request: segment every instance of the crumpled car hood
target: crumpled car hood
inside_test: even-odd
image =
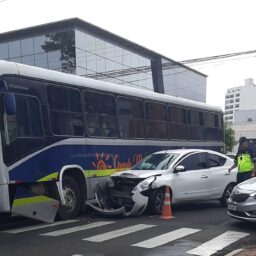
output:
[[[134,178],[140,178],[145,179],[149,177],[154,176],[162,175],[167,170],[128,170],[126,171],[118,172],[112,175],[112,177],[116,177],[117,176],[121,177]]]

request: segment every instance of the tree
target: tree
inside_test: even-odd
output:
[[[226,154],[228,152],[232,152],[233,148],[234,147],[236,143],[235,138],[235,131],[226,123],[225,122],[224,129],[224,136],[225,146],[225,150]]]

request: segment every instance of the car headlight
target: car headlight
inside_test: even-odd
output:
[[[143,192],[149,189],[151,184],[152,184],[153,181],[154,183],[155,177],[156,176],[151,176],[153,177],[150,177],[144,180],[137,185],[133,190],[133,192],[137,191],[138,190],[139,192]]]

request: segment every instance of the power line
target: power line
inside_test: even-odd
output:
[[[199,62],[203,62],[212,60],[219,59],[229,58],[242,55],[247,55],[251,54],[256,53],[256,50],[249,50],[251,51],[247,51],[232,53],[228,54],[218,55],[207,57],[198,58],[186,60],[180,61],[179,62],[183,64],[195,63]]]

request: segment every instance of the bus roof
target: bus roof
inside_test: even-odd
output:
[[[183,105],[188,107],[204,109],[210,111],[222,111],[220,107],[213,106],[203,103],[191,100],[150,91],[132,87],[119,85],[92,79],[64,73],[36,67],[26,65],[17,63],[0,60],[0,75],[16,75],[48,81],[79,86],[91,89],[95,89],[103,91],[115,93],[119,93],[123,95],[138,97],[155,101],[159,101],[172,104]]]

